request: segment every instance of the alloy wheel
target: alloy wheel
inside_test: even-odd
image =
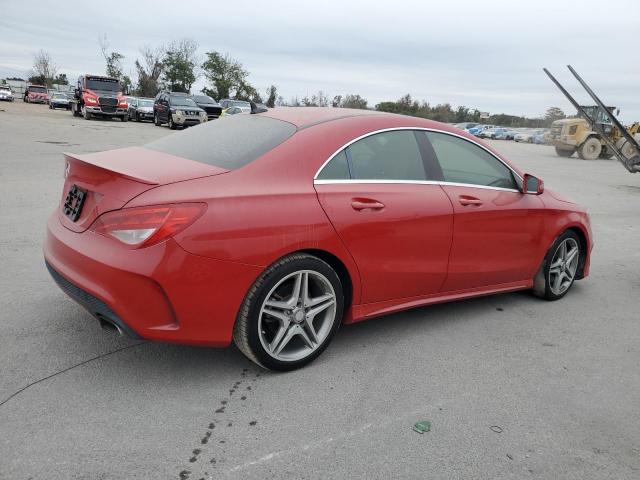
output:
[[[579,246],[577,242],[574,238],[567,238],[559,244],[553,256],[549,270],[549,286],[553,294],[560,295],[567,291],[572,284],[576,273],[580,256]]]
[[[317,350],[329,335],[336,319],[336,294],[329,280],[319,272],[311,270],[302,270],[287,275],[274,286],[266,297],[260,310],[258,325],[259,338],[263,348],[274,359],[288,362],[304,359]]]

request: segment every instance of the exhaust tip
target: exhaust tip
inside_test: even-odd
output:
[[[122,336],[125,334],[120,327],[116,324],[103,316],[98,314],[97,317],[101,328],[106,331],[117,334],[118,336]]]

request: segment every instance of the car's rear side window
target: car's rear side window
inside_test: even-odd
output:
[[[426,174],[418,145],[413,131],[408,130],[384,132],[368,136],[354,143],[348,147],[352,163],[353,175],[354,179],[371,180],[426,180]]]
[[[147,144],[146,148],[174,155],[226,169],[231,170],[243,167],[274,148],[293,135],[297,129],[293,124],[267,117],[256,115],[236,115],[208,122],[181,132],[177,132]]]
[[[350,179],[350,175],[347,162],[347,158],[344,149],[331,159],[318,175],[316,179],[323,180],[343,180]]]

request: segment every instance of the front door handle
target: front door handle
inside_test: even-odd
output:
[[[478,206],[482,205],[483,202],[479,199],[475,197],[464,195],[460,195],[459,198],[459,203],[464,206]]]
[[[369,199],[352,199],[351,205],[354,210],[358,211],[370,209],[373,210],[382,210],[385,206],[384,204],[375,200]]]

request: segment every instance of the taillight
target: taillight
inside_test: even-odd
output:
[[[206,203],[187,203],[185,204],[157,205],[153,206],[128,208],[104,213],[91,225],[90,230],[104,235],[111,236],[128,245],[138,248],[152,245],[167,239],[185,229],[201,216],[206,211]]]

